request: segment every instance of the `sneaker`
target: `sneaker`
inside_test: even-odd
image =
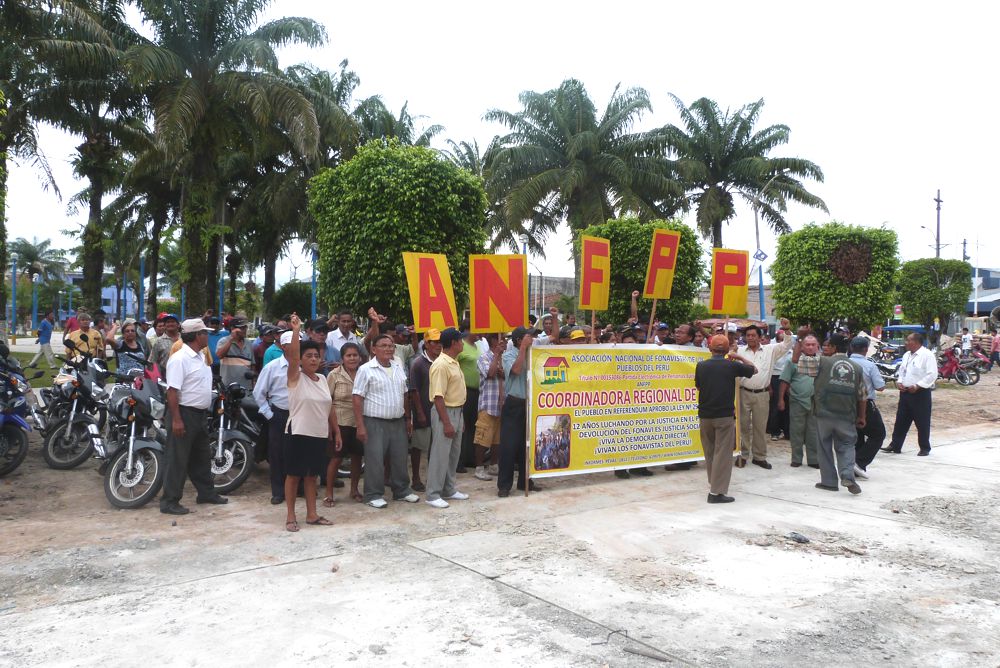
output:
[[[860,468],[859,466],[855,465],[854,470],[856,478],[861,479],[868,480],[869,478],[866,471]]]
[[[855,480],[842,479],[841,484],[848,489],[851,494],[856,495],[860,494],[862,490],[858,484]]]
[[[476,479],[487,481],[492,480],[491,476],[487,474],[485,467],[481,466],[477,467],[474,476]]]
[[[771,441],[776,441],[780,440],[780,436],[777,434],[772,434],[770,438]]]
[[[382,498],[376,498],[367,502],[367,505],[373,508],[380,509],[384,508],[389,504]]]
[[[470,498],[468,494],[456,490],[452,495],[445,497],[450,500],[467,500]]]
[[[499,472],[499,468],[498,465],[491,465],[486,468],[486,473],[491,476],[497,476]]]
[[[400,501],[410,503],[415,503],[419,501],[419,497],[415,494],[412,493],[406,496],[393,500],[396,501]]]
[[[431,500],[427,500],[426,503],[431,506],[437,508],[443,509],[444,508],[448,508],[449,506],[448,502],[441,498]]]

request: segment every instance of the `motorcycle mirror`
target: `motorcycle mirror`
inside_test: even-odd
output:
[[[68,340],[64,341],[64,345],[67,349],[72,350],[76,350],[77,347],[74,341],[67,339]]]
[[[244,378],[250,380],[252,380],[254,378],[254,374],[251,372],[247,372],[244,374]]]
[[[83,342],[89,342],[89,337],[85,333],[81,333],[79,337]]]

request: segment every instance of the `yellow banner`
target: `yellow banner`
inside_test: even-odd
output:
[[[441,254],[403,252],[402,255],[411,303],[415,331],[422,332],[432,328],[442,330],[448,327],[458,327],[458,322],[452,282],[446,256]]]
[[[713,248],[709,312],[715,314],[735,315],[746,313],[747,309],[748,287],[748,272],[749,256],[748,251]]]
[[[610,285],[610,241],[602,238],[587,236],[581,236],[581,261],[580,290],[578,302],[578,308],[582,310],[593,310],[602,311],[608,308]]]
[[[531,348],[530,401],[528,432],[529,477],[551,477],[704,459],[700,438],[697,391],[694,384],[695,365],[712,354],[706,349],[678,346],[653,347],[635,344],[613,346],[539,346]]]

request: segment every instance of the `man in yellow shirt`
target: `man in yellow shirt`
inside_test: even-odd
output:
[[[465,377],[457,359],[464,347],[464,334],[455,328],[447,328],[440,333],[441,353],[431,364],[429,375],[429,393],[434,405],[431,414],[432,442],[427,474],[427,503],[436,508],[448,508],[448,500],[464,500],[469,498],[467,494],[458,491],[455,485],[455,477],[461,453],[463,426],[463,408],[467,397]]]
[[[78,354],[94,356],[98,348],[102,346],[104,342],[104,338],[102,334],[91,327],[92,319],[88,313],[80,311],[77,315],[77,320],[80,328],[71,332],[64,337],[64,342],[68,341],[72,341]]]

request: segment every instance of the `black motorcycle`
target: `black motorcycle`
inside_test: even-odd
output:
[[[49,404],[48,420],[43,447],[43,456],[50,467],[57,469],[69,469],[77,467],[89,458],[94,452],[95,439],[101,439],[101,423],[97,415],[106,414],[106,400],[109,396],[103,385],[110,374],[104,361],[85,355],[81,355],[75,360],[61,358],[71,369],[70,379],[60,383],[58,401],[67,407],[65,412],[53,410],[53,404]],[[75,347],[72,341],[66,341],[67,349],[74,351]]]
[[[111,504],[119,508],[131,509],[143,506],[158,494],[162,486],[165,473],[164,450],[167,435],[158,425],[164,418],[166,406],[166,384],[143,376],[139,369],[128,375],[115,375],[119,383],[111,392],[107,441],[95,442],[96,457],[104,460],[98,471],[103,475],[106,496]]]
[[[249,476],[255,465],[255,443],[260,435],[260,427],[257,418],[257,406],[244,387],[237,382],[224,387],[220,379],[216,379],[216,387],[213,393],[213,408],[209,431],[211,439],[210,446],[213,452],[211,466],[216,491],[222,494],[228,494],[241,486]]]

